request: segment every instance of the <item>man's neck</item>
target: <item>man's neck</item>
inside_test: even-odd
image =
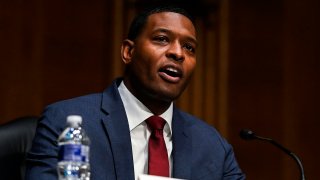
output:
[[[170,106],[172,102],[173,101],[166,100],[159,98],[153,96],[140,90],[139,91],[134,90],[134,88],[124,80],[124,84],[131,93],[142,103],[155,115],[159,115],[165,112]]]

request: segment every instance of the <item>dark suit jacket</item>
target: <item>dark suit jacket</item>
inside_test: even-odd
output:
[[[38,125],[36,134],[31,151],[29,152],[27,160],[27,170],[26,179],[29,180],[41,179],[46,180],[57,180],[57,175],[56,170],[58,149],[57,142],[58,137],[65,127],[66,116],[74,114],[83,116],[83,127],[91,140],[90,151],[91,180],[134,180],[134,171],[129,127],[124,107],[117,89],[120,80],[117,80],[107,89],[102,93],[89,95],[59,102],[51,105],[46,108]],[[174,107],[172,127],[173,129],[173,149],[172,153],[173,159],[173,177],[185,179],[200,180],[232,180],[245,179],[237,163],[231,146],[220,135],[214,128],[206,124],[202,121],[188,114],[181,111]]]

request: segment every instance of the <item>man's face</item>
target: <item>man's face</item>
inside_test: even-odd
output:
[[[183,91],[187,85],[196,64],[196,57],[195,52],[197,43],[195,29],[191,21],[186,17],[180,14],[171,12],[163,12],[150,15],[147,20],[145,27],[133,43],[130,52],[131,53],[129,61],[124,60],[127,66],[128,73],[126,75],[125,82],[130,91],[139,98],[156,98],[156,100],[171,101],[177,98]]]

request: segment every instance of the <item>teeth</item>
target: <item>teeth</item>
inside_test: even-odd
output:
[[[165,67],[167,68],[163,69],[163,72],[170,76],[175,77],[179,77],[180,75],[179,70],[173,67]]]
[[[170,72],[178,73],[178,70],[177,70],[173,68],[170,67],[165,69],[168,71],[172,71]]]

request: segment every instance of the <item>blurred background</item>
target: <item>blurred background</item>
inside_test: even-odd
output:
[[[303,162],[307,179],[315,179],[319,175],[317,166],[320,161],[319,129],[320,125],[319,87],[320,53],[320,1],[315,0],[185,0],[180,2],[192,11],[196,17],[199,44],[197,66],[191,84],[176,104],[181,108],[203,119],[218,129],[233,146],[238,160],[248,179],[261,180],[290,180],[299,179],[299,169],[292,159],[273,146],[262,142],[254,141],[250,142],[241,140],[238,135],[241,129],[250,128],[260,135],[272,138],[297,154]],[[0,4],[0,124],[4,124],[18,117],[30,115],[40,115],[45,106],[56,101],[95,92],[99,92],[109,85],[115,77],[121,76],[123,69],[120,53],[121,41],[126,35],[129,24],[135,14],[146,6],[156,2],[151,0],[56,0],[52,1],[42,0],[2,0]]]

